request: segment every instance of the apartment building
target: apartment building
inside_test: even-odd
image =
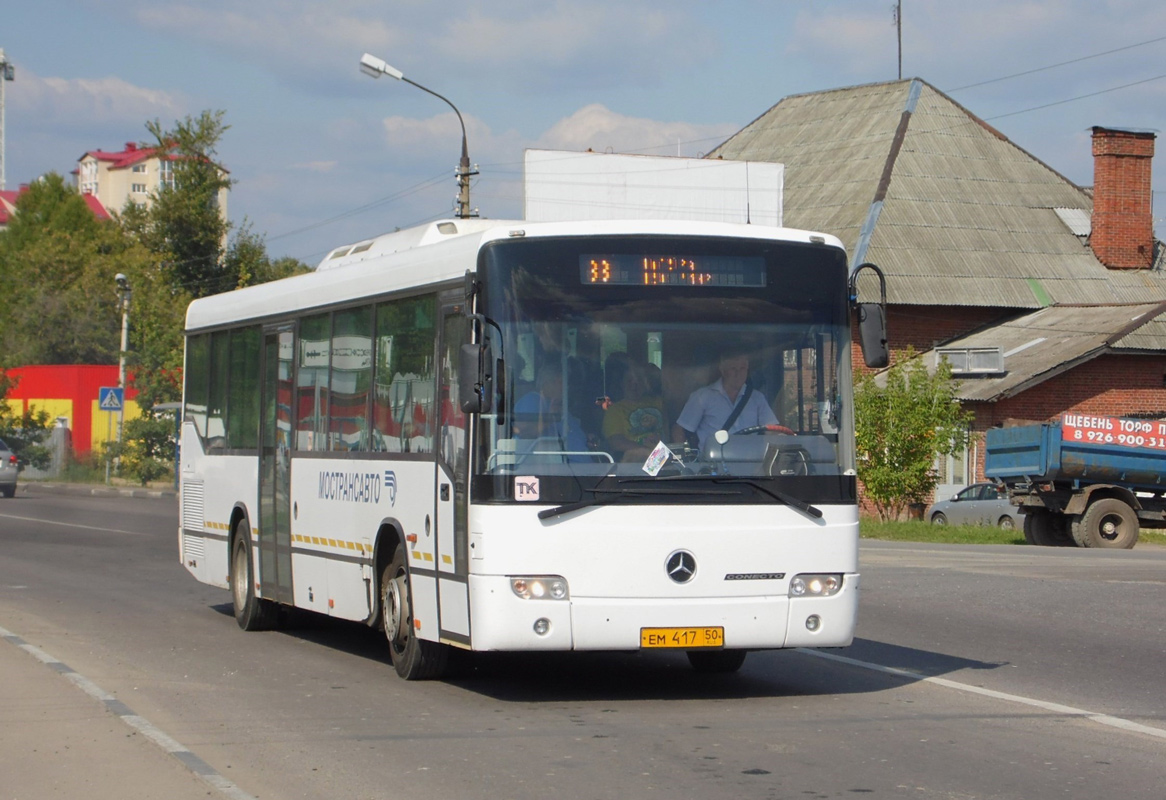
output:
[[[83,195],[95,196],[105,208],[115,210],[123,209],[127,202],[148,206],[159,189],[166,185],[173,185],[175,155],[158,155],[155,148],[141,147],[130,141],[123,150],[114,152],[97,150],[87,152],[78,161],[74,174],[79,192]],[[223,219],[227,217],[227,189],[221,189],[218,196],[218,206]]]

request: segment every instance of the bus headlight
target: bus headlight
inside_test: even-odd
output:
[[[790,582],[789,593],[792,597],[812,596],[821,597],[827,597],[837,594],[842,586],[842,574],[802,574],[794,577]]]
[[[510,583],[513,593],[523,599],[538,599],[561,600],[569,599],[569,592],[566,580],[558,576],[516,576],[510,578]]]

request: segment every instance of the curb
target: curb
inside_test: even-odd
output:
[[[177,492],[173,489],[162,489],[117,487],[100,485],[41,482],[23,482],[18,485],[18,492],[28,494],[40,494],[38,493],[140,498],[158,498],[177,497]]]

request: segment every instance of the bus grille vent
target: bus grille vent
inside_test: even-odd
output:
[[[182,488],[182,524],[184,529],[188,530],[203,531],[205,518],[204,497],[204,486],[203,482],[185,481]]]
[[[205,539],[201,536],[184,533],[183,540],[183,556],[188,560],[192,559],[196,561],[203,559],[205,555]]]

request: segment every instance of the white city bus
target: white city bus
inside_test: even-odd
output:
[[[458,220],[441,222],[338,248],[312,273],[194,301],[187,313],[179,546],[181,562],[200,581],[231,590],[238,624],[246,630],[275,626],[282,604],[384,628],[397,673],[408,679],[440,676],[451,647],[482,651],[678,649],[701,671],[737,670],[750,649],[847,646],[854,634],[859,581],[851,361],[852,274],[838,239],[794,230],[720,223],[628,221],[553,223]],[[673,442],[672,428],[693,391],[714,383],[725,351],[748,357],[749,387],[781,424],[714,423],[703,441]],[[863,305],[878,347],[881,306]]]

